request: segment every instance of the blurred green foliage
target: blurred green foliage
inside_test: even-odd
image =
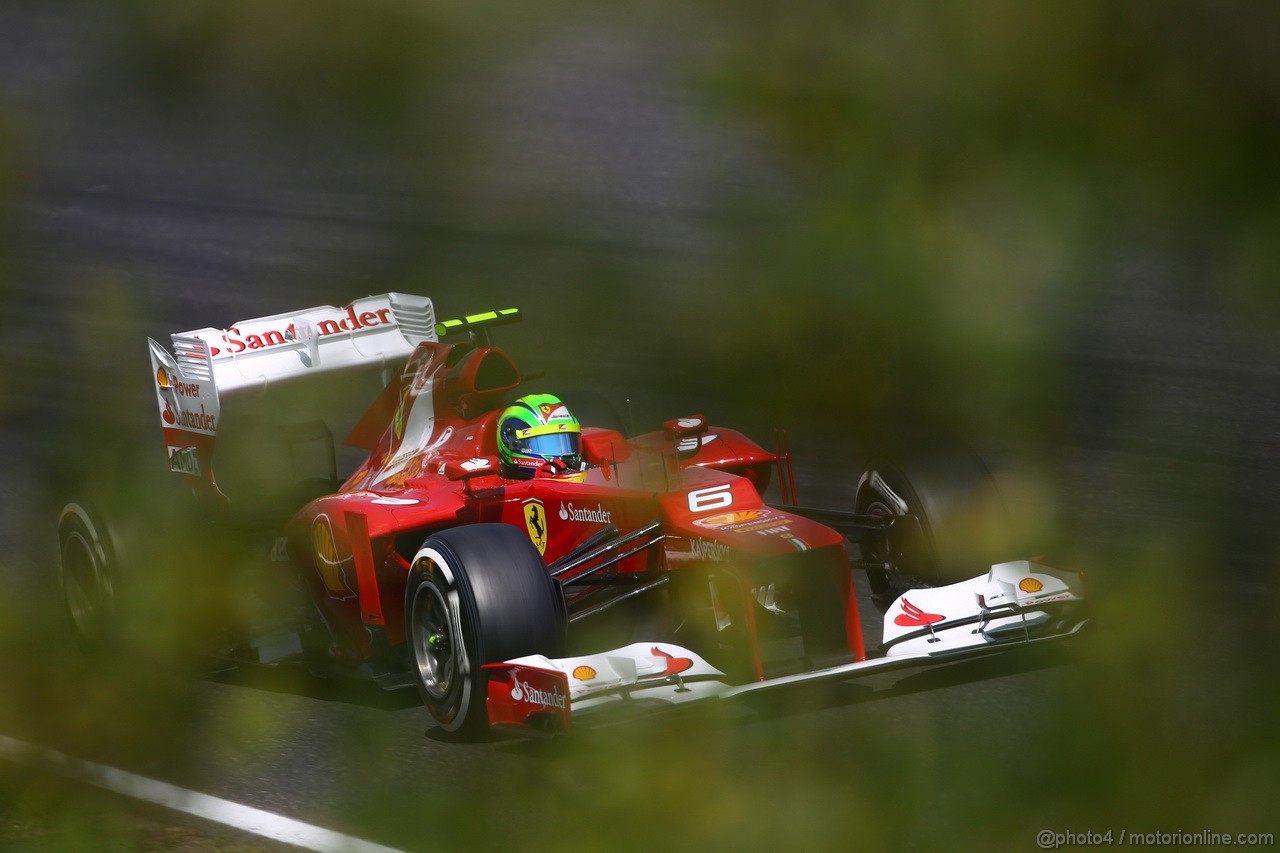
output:
[[[1052,422],[1057,387],[1048,353],[1064,326],[1063,311],[1085,318],[1102,282],[1090,280],[1100,259],[1161,234],[1159,250],[1187,261],[1207,251],[1220,275],[1198,286],[1230,289],[1244,322],[1276,322],[1274,232],[1280,186],[1268,162],[1280,129],[1280,72],[1271,55],[1280,15],[1266,4],[1170,3],[869,2],[854,4],[819,1],[718,7],[721,25],[699,73],[725,110],[763,122],[796,188],[778,235],[759,240],[729,280],[742,297],[716,344],[730,358],[776,359],[771,376],[799,376],[782,384],[790,405],[830,407],[874,436],[878,423],[891,435],[909,422],[978,435],[1000,429],[1040,437]],[[842,393],[822,394],[805,373],[841,377]],[[816,369],[810,368],[807,341],[820,341],[825,356]]]

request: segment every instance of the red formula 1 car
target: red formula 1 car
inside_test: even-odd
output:
[[[430,712],[447,731],[472,731],[492,725],[541,732],[568,731],[572,719],[606,708],[728,697],[796,681],[845,677],[1073,635],[1087,623],[1080,575],[1022,561],[995,564],[979,577],[948,584],[945,501],[983,485],[978,466],[872,466],[860,480],[854,513],[796,508],[787,458],[699,415],[669,420],[661,430],[628,438],[610,412],[577,422],[573,396],[521,395],[526,378],[505,351],[490,345],[490,329],[520,317],[514,309],[437,323],[430,299],[393,293],[338,307],[325,306],[173,335],[173,351],[149,342],[169,471],[191,488],[203,515],[219,524],[254,528],[243,519],[288,511],[283,530],[258,539],[264,574],[287,576],[309,594],[292,619],[293,651],[308,659],[365,673],[387,687],[417,685]],[[85,641],[109,631],[126,567],[110,521],[76,501],[61,514],[62,582],[73,625]],[[869,658],[854,597],[849,539],[886,608],[883,642]],[[342,454],[332,437],[346,417],[345,447],[357,450],[350,473],[339,478]],[[761,497],[776,471],[784,503],[772,506]],[[900,594],[908,577],[934,584]]]

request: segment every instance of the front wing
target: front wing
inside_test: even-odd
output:
[[[489,665],[488,712],[491,726],[533,734],[568,733],[572,721],[608,709],[650,709],[676,706],[707,699],[729,699],[795,684],[824,680],[851,680],[894,669],[945,663],[1006,649],[1064,639],[1079,634],[1089,623],[1082,575],[1025,561],[997,564],[987,574],[949,586],[912,590],[896,600],[886,613],[882,657],[739,685],[692,650],[662,642],[638,643],[592,655],[552,659],[538,654]]]

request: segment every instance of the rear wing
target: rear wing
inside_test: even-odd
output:
[[[433,305],[429,298],[397,292],[357,300],[342,308],[327,305],[241,321],[226,329],[204,328],[172,335],[173,353],[152,339],[148,340],[161,423],[170,469],[188,481],[200,493],[222,497],[212,474],[212,453],[222,414],[222,404],[229,399],[260,395],[269,390],[313,376],[398,368],[419,343],[438,341]]]

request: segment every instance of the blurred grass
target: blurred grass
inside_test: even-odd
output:
[[[823,419],[847,429],[859,446],[894,439],[909,427],[957,437],[994,436],[1034,445],[1053,442],[1066,403],[1059,345],[1109,283],[1090,279],[1100,256],[1155,241],[1176,266],[1187,254],[1207,255],[1211,281],[1239,322],[1274,355],[1280,190],[1272,163],[1279,120],[1278,11],[1262,4],[1088,2],[1030,5],[1004,0],[940,4],[803,2],[649,9],[636,21],[640,40],[670,36],[690,56],[683,70],[717,116],[763,129],[771,164],[783,177],[782,208],[715,262],[685,310],[714,318],[688,347],[653,356],[675,391],[723,393],[728,409],[765,409],[779,421]],[[332,747],[349,761],[353,807],[410,845],[539,847],[549,837],[572,849],[912,848],[1030,849],[1037,829],[1275,831],[1280,743],[1273,730],[1276,585],[1262,583],[1240,621],[1220,596],[1216,533],[1171,518],[1163,528],[1072,547],[1078,565],[1103,567],[1094,589],[1102,630],[1045,691],[1058,700],[983,720],[954,705],[911,714],[914,729],[895,721],[894,703],[929,704],[928,691],[855,706],[859,730],[835,733],[822,703],[768,722],[710,718],[648,724],[503,761],[491,787],[450,786],[448,776],[387,786],[403,722],[379,712]],[[124,1],[117,60],[164,109],[200,116],[220,99],[242,100],[301,141],[337,116],[410,146],[430,136],[433,114],[417,112],[442,79],[513,48],[522,22],[541,33],[582,10],[565,4],[538,18],[442,3]],[[153,555],[194,569],[153,589],[159,611],[179,597],[209,602],[189,621],[144,623],[130,644],[138,657],[85,663],[67,643],[57,608],[0,599],[0,654],[10,686],[0,701],[0,725],[88,750],[106,742],[108,751],[171,773],[212,759],[251,774],[295,726],[247,690],[221,720],[206,717],[192,659],[208,627],[236,614],[235,590],[217,584],[207,553]],[[56,829],[28,843],[35,849],[166,849],[70,792],[48,791],[6,773],[0,786],[20,792],[16,814],[50,814]],[[103,322],[141,342],[146,318],[123,281],[128,272],[97,278],[67,342],[89,363]],[[644,288],[634,270],[607,251],[583,249],[539,281],[568,304],[599,295],[603,281],[628,291]],[[96,361],[86,408],[106,414],[110,430],[128,434],[135,363]],[[0,120],[0,206],[15,195],[12,134]],[[1157,426],[1136,405],[1118,417],[1121,443]],[[1052,505],[1052,473],[1041,472],[1018,512]],[[744,184],[724,205],[754,211],[778,201]],[[163,514],[164,503],[142,486],[119,503]],[[133,458],[107,457],[98,473],[126,483]],[[1139,493],[1153,473],[1119,474],[1108,485]],[[596,322],[574,344],[608,345],[610,325]],[[1203,484],[1206,502],[1229,503],[1230,481]],[[8,300],[13,254],[0,253],[0,300]],[[412,258],[408,275],[435,282],[431,258]],[[0,413],[14,391],[9,370],[0,374]],[[1044,540],[1071,543],[1078,531],[1045,529]],[[449,299],[460,304],[468,276],[455,274]],[[489,747],[475,747],[457,760],[487,762]],[[52,377],[34,373],[20,387],[30,393]],[[512,809],[519,825],[493,817]]]

